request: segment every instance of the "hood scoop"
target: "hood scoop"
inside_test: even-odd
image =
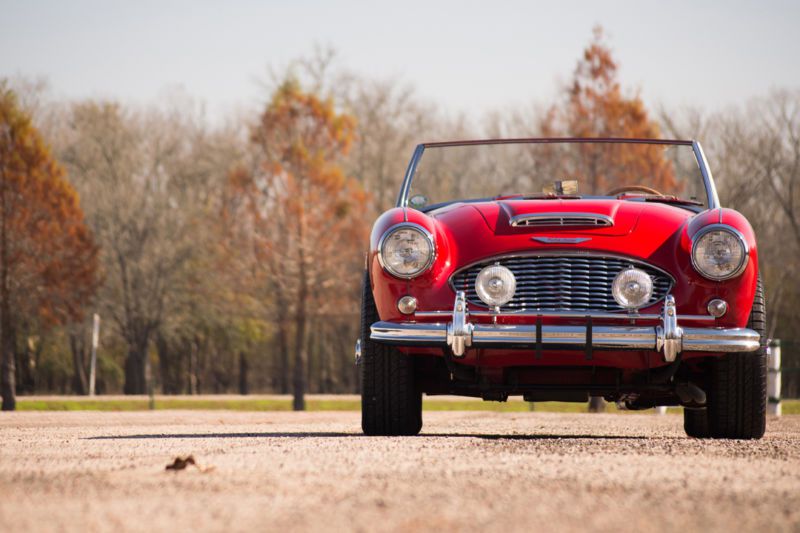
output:
[[[568,212],[540,212],[538,213],[531,213],[514,215],[509,218],[509,224],[513,227],[546,227],[551,226],[588,227],[609,227],[614,225],[614,219],[610,216],[594,213]]]

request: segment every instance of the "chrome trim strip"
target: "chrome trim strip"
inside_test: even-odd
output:
[[[416,168],[421,158],[425,148],[425,144],[420,144],[416,146],[406,171],[400,191],[396,206],[397,207],[407,207],[408,200],[407,196],[410,188],[411,182],[416,171]]]
[[[665,298],[660,324],[655,326],[593,326],[590,321],[587,325],[543,325],[540,320],[534,325],[472,324],[469,320],[469,313],[464,291],[459,291],[455,299],[451,322],[430,324],[410,322],[377,322],[371,325],[370,340],[403,345],[449,346],[454,356],[461,357],[469,346],[482,347],[509,344],[516,348],[534,348],[538,350],[544,345],[560,349],[584,350],[589,346],[600,349],[645,350],[661,352],[665,361],[672,363],[682,351],[733,352],[754,352],[760,347],[760,334],[748,328],[683,328],[679,326],[674,297],[668,294]]]
[[[564,226],[564,219],[576,219],[590,221],[595,221],[595,223],[587,223],[586,226],[597,227],[608,227],[614,225],[614,220],[609,216],[600,214],[584,212],[549,212],[545,213],[533,213],[516,215],[510,218],[509,222],[512,227],[519,227],[522,223],[539,219],[559,219],[559,224],[547,224],[550,225],[557,225]],[[578,224],[571,224],[568,226],[583,226]]]
[[[682,351],[735,352],[751,352],[758,349],[760,336],[757,332],[746,328],[717,329],[713,328],[683,328]],[[444,346],[447,340],[447,325],[442,323],[433,324],[378,322],[371,326],[371,341],[411,345]],[[615,326],[592,326],[592,347],[600,349],[643,350],[656,350],[659,340],[657,327]],[[536,325],[508,325],[474,324],[470,344],[477,348],[495,345],[522,345],[532,348],[536,343]],[[542,344],[546,346],[556,346],[566,349],[583,350],[586,346],[586,326],[564,326],[542,325]]]
[[[655,349],[655,339],[653,327],[592,327],[592,346],[599,348],[640,349]],[[533,345],[536,343],[536,326],[508,326],[476,325],[473,334],[473,344],[517,344],[521,343]],[[543,345],[571,346],[580,349],[585,348],[587,329],[583,326],[542,326],[541,341]]]
[[[727,224],[715,223],[706,226],[702,228],[693,236],[690,257],[691,263],[695,271],[703,277],[713,281],[722,281],[734,278],[742,274],[746,268],[749,260],[750,250],[748,245],[742,233],[735,228]],[[697,244],[702,236],[714,230],[721,230],[729,232],[739,239],[744,251],[741,263],[731,274],[723,277],[712,277],[705,274],[697,265],[695,259],[695,249]]]
[[[756,351],[760,345],[760,336],[756,331],[745,328],[735,328],[716,330],[710,330],[703,328],[683,328],[682,346],[684,351],[736,352],[749,352]],[[709,331],[714,331],[715,335],[709,335]]]
[[[580,144],[638,144],[661,145],[682,145],[691,146],[693,141],[688,140],[668,139],[634,138],[608,137],[525,137],[521,138],[499,138],[464,140],[450,141],[427,142],[423,144],[426,147],[437,147],[483,145],[510,144],[563,144],[567,143]]]
[[[419,224],[407,222],[400,222],[388,228],[381,237],[378,243],[377,250],[377,258],[380,265],[384,271],[397,278],[406,280],[416,278],[428,270],[433,264],[437,255],[437,250],[434,237],[428,230]],[[383,244],[388,237],[398,230],[407,227],[419,230],[428,241],[432,250],[431,256],[425,266],[416,273],[412,275],[402,275],[391,270],[385,264],[382,255]]]
[[[596,312],[550,311],[545,312],[529,311],[499,311],[501,312],[477,310],[477,311],[471,310],[469,316],[484,317],[511,317],[534,318],[538,317],[547,318],[584,318],[618,320],[656,320],[661,318],[661,314],[624,314],[618,313]],[[438,318],[451,316],[451,311],[439,310],[433,311],[417,311],[413,314],[415,318]],[[678,318],[682,320],[701,321],[708,321],[712,322],[717,319],[710,315],[679,315]]]
[[[370,339],[376,341],[389,341],[387,342],[399,341],[410,344],[423,343],[438,343],[445,344],[447,339],[447,324],[441,323],[429,324],[409,323],[377,322],[371,325]]]
[[[694,140],[691,143],[701,174],[703,178],[708,200],[708,209],[714,209],[719,208],[720,204],[713,177],[702,147],[698,141]]]

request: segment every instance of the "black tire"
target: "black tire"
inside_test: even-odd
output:
[[[684,428],[687,435],[696,438],[708,438],[709,436],[707,409],[694,409],[684,408]]]
[[[361,316],[361,368],[362,428],[365,435],[378,436],[408,436],[418,434],[422,427],[422,393],[416,386],[414,377],[414,359],[401,353],[392,347],[376,343],[369,340],[370,325],[379,320],[371,289],[368,274],[365,273],[363,286]]]
[[[758,332],[761,336],[760,347],[756,352],[728,354],[713,361],[711,368],[711,385],[708,394],[707,407],[709,435],[713,438],[744,439],[759,439],[764,435],[766,426],[766,312],[762,282],[759,277],[748,327]]]

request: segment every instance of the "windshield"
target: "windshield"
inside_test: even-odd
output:
[[[423,209],[462,200],[494,199],[500,197],[600,197],[619,198],[634,201],[661,201],[691,206],[708,207],[708,194],[698,160],[690,141],[558,140],[537,140],[426,144],[422,152],[418,149],[400,199],[400,205]]]

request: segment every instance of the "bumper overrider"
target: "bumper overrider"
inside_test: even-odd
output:
[[[388,344],[414,346],[450,346],[454,357],[462,357],[468,347],[485,348],[492,347],[525,348],[540,350],[650,350],[662,353],[665,361],[672,363],[680,352],[753,352],[759,348],[760,336],[756,331],[746,328],[692,328],[679,326],[674,297],[667,294],[661,315],[652,315],[661,320],[657,326],[598,326],[592,324],[593,314],[585,314],[586,325],[543,325],[541,319],[558,316],[546,313],[536,314],[536,324],[514,325],[471,323],[465,293],[457,291],[452,315],[445,314],[451,321],[433,323],[380,321],[371,325],[371,341]]]

